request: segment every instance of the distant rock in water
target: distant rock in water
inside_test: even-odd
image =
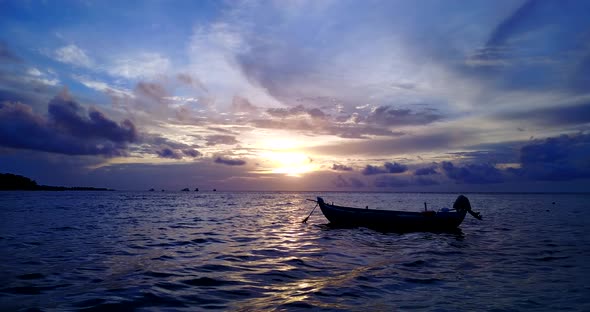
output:
[[[190,191],[189,188],[185,188],[180,191],[186,192],[189,192]]]
[[[216,189],[213,189],[213,192],[216,192]]]
[[[38,185],[37,182],[29,178],[23,176],[5,173],[0,175],[0,190],[19,190],[42,191],[80,191],[84,190],[91,191],[106,191],[111,190],[106,188],[84,187],[70,187],[56,186]]]

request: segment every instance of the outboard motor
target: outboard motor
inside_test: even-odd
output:
[[[472,215],[474,217],[479,220],[482,220],[482,215],[478,212],[474,212],[471,207],[470,203],[467,197],[463,195],[459,195],[454,204],[453,203],[453,208],[457,210],[458,211],[465,211]]]

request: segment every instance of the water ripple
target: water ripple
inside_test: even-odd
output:
[[[0,310],[77,310],[88,311],[121,310],[196,310],[215,309],[241,311],[292,310],[348,311],[433,310],[441,311],[474,310],[502,311],[515,310],[590,310],[590,285],[590,237],[586,230],[590,224],[590,195],[500,194],[469,194],[472,205],[486,216],[483,222],[467,218],[459,230],[445,233],[384,233],[364,228],[332,228],[318,211],[304,224],[300,223],[312,208],[305,199],[321,195],[340,203],[386,209],[393,202],[398,209],[414,210],[427,201],[431,207],[448,206],[456,197],[450,194],[280,193],[228,193],[66,192],[6,192],[0,199],[0,304]]]

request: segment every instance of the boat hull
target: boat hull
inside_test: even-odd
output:
[[[350,227],[361,226],[383,230],[404,232],[409,231],[442,231],[455,229],[461,224],[465,217],[466,211],[455,211],[437,212],[433,211],[423,212],[412,212],[385,210],[367,209],[339,206],[325,203],[321,197],[318,197],[318,203],[321,210],[332,226]]]

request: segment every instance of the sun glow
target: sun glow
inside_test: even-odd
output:
[[[292,152],[270,152],[263,155],[266,159],[270,160],[272,167],[269,172],[273,173],[282,174],[293,177],[299,177],[306,173],[311,172],[317,169],[317,165],[314,164],[312,159],[308,156],[302,153]]]

